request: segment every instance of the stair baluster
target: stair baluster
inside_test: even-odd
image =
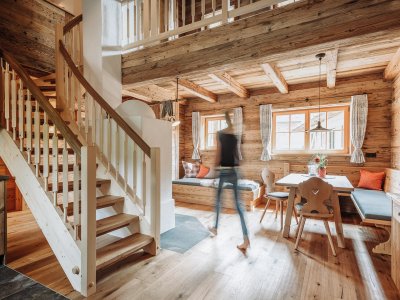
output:
[[[52,182],[53,202],[54,206],[57,207],[58,203],[57,203],[58,183],[59,162],[58,159],[58,142],[57,129],[55,125],[54,127],[54,131],[52,139]]]
[[[36,177],[39,177],[39,173],[40,153],[40,109],[38,101],[35,101],[34,125],[34,161],[36,172]]]
[[[49,130],[48,117],[46,112],[44,112],[43,136],[43,168],[42,177],[44,178],[45,190],[46,191],[48,191],[48,187],[49,167]],[[53,145],[53,148],[58,148],[57,146]]]
[[[67,144],[65,140],[64,141],[64,142],[62,154],[63,167],[62,178],[63,188],[62,186],[63,205],[64,219],[64,223],[67,223],[68,209],[68,195],[69,189],[68,184],[69,186],[68,175],[68,157]]]
[[[5,65],[4,82],[4,100],[5,112],[4,110],[6,125],[6,130],[9,131],[10,131],[10,120],[9,122],[10,116],[10,76],[9,65],[6,61]]]
[[[18,99],[18,126],[20,145],[20,150],[22,153],[24,145],[24,143],[23,145],[24,133],[24,102],[23,84],[21,79],[19,79]]]
[[[32,107],[31,94],[29,90],[27,90],[26,112],[26,123],[27,135],[25,145],[27,153],[28,160],[28,164],[31,164],[32,146]]]
[[[16,75],[14,71],[12,71],[11,88],[11,120],[13,132],[13,136],[14,142],[16,139],[16,134],[17,110],[17,92],[16,79]]]

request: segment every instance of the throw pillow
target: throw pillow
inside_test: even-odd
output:
[[[195,178],[197,175],[199,171],[199,167],[198,163],[191,163],[184,161],[182,161],[182,163],[185,173],[185,177],[188,178]]]
[[[383,185],[385,177],[385,172],[371,172],[364,170],[360,169],[360,180],[358,186],[360,188],[364,188],[374,190],[382,190]]]
[[[200,168],[198,173],[196,177],[197,178],[204,178],[209,172],[211,170],[203,165],[200,165]]]

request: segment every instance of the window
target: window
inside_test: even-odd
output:
[[[349,106],[339,107],[321,108],[320,115],[321,125],[331,130],[328,132],[310,132],[309,130],[316,127],[319,117],[318,109],[312,109],[298,110],[287,112],[273,112],[273,130],[272,153],[296,153],[300,152],[313,153],[317,152],[336,153],[340,153],[345,154],[349,153]]]
[[[208,116],[204,117],[202,121],[204,130],[204,137],[202,143],[203,144],[202,148],[207,150],[214,149],[217,147],[217,132],[227,127],[227,124],[223,115],[220,115],[216,116]]]

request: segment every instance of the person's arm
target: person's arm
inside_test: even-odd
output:
[[[221,162],[221,153],[220,136],[218,131],[217,136],[217,146],[216,150],[215,165],[217,167],[219,167]]]

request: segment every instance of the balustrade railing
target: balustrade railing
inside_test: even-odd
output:
[[[122,41],[123,49],[128,50],[140,48],[147,45],[176,38],[187,33],[200,31],[231,22],[241,17],[256,14],[267,9],[272,9],[300,0],[189,0],[124,0],[122,3],[122,20],[123,26]]]

